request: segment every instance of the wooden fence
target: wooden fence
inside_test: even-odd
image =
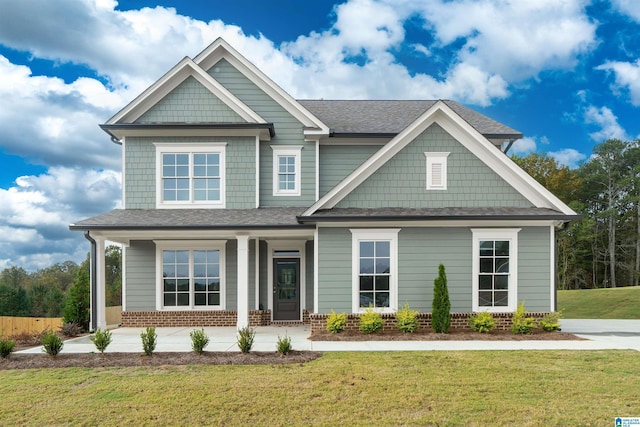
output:
[[[39,333],[48,328],[57,332],[62,324],[62,318],[44,318],[22,317],[14,317],[0,316],[0,332],[4,337],[23,334],[34,334]]]

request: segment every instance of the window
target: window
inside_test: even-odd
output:
[[[224,308],[225,291],[224,286],[224,255],[223,244],[218,243],[188,248],[188,244],[161,242],[156,242],[159,274],[158,299],[158,309],[220,309]]]
[[[218,143],[208,144],[187,145],[183,144],[156,144],[158,177],[157,186],[157,198],[159,207],[192,207],[197,204],[204,204],[224,207],[224,163],[225,145]]]
[[[371,306],[379,311],[395,311],[397,304],[397,236],[400,229],[360,230],[352,229],[353,259],[353,312],[359,312]]]
[[[301,179],[300,162],[302,146],[272,146],[273,154],[273,196],[299,196],[301,193],[300,184],[301,186]]]
[[[450,153],[446,152],[425,152],[426,160],[426,189],[431,190],[447,190],[447,159]]]
[[[520,229],[479,230],[473,229],[473,294],[473,311],[515,311],[517,303],[517,234]]]

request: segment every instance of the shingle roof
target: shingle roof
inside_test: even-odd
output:
[[[298,222],[296,216],[302,213],[305,208],[297,207],[275,207],[271,208],[245,209],[116,209],[100,215],[79,221],[69,226],[71,230],[110,230],[143,229],[243,229],[306,227]]]
[[[437,102],[436,100],[299,100],[298,102],[330,127],[335,134],[397,134]],[[444,100],[446,104],[483,135],[488,138],[496,138],[517,139],[523,137],[520,132],[494,120],[454,101]]]

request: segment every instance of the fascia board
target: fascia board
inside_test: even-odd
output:
[[[307,135],[329,135],[329,127],[304,107],[242,55],[221,38],[219,38],[194,58],[194,62],[204,70],[207,71],[222,59],[226,60],[257,86],[266,93],[306,127],[315,128],[304,132]]]
[[[185,58],[118,113],[108,120],[106,124],[131,123],[136,120],[189,77],[193,77],[247,122],[266,123],[264,119],[231,93],[218,82],[206,73],[189,58]]]

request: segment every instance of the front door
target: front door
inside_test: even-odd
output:
[[[273,270],[274,274],[273,283],[273,320],[291,320],[300,321],[300,260],[293,258],[279,258],[273,260]]]

